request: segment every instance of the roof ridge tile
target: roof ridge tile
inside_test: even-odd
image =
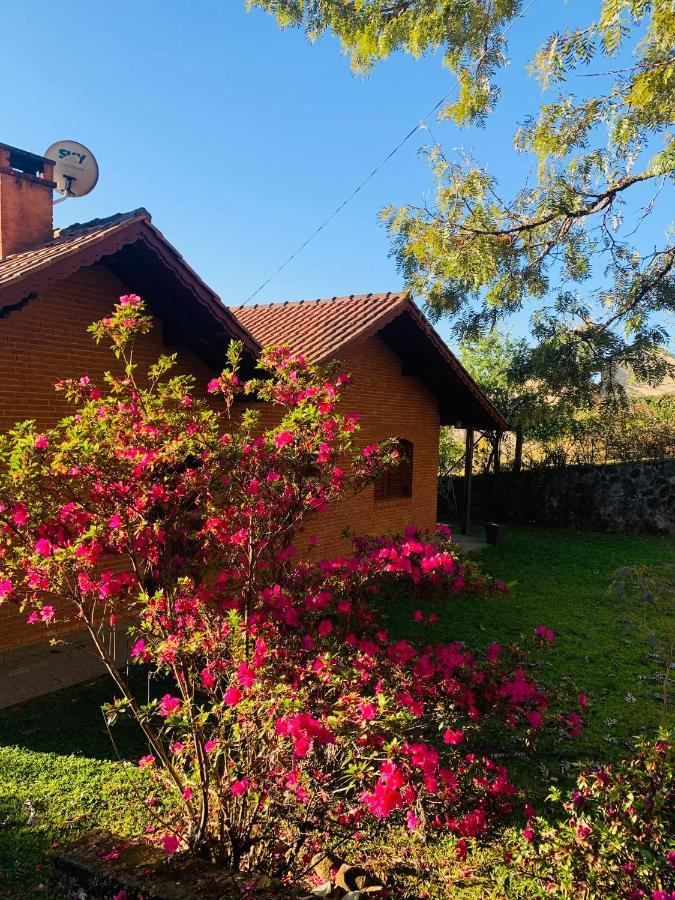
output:
[[[130,211],[117,213],[104,217],[96,218],[83,223],[73,223],[60,229],[56,229],[54,233],[54,239],[65,236],[70,236],[109,225],[125,222],[131,219],[143,217],[151,223],[152,217],[148,210],[142,206]]]

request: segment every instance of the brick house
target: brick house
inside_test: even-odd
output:
[[[340,534],[347,523],[363,532],[400,529],[412,521],[427,527],[435,523],[439,433],[441,423],[503,429],[507,425],[409,298],[402,294],[369,295],[228,309],[153,224],[144,208],[55,231],[52,224],[53,164],[46,159],[0,143],[0,429],[7,430],[18,420],[30,418],[47,427],[64,415],[65,403],[52,387],[59,378],[89,375],[94,379],[115,366],[109,352],[93,343],[85,328],[106,314],[121,294],[135,292],[144,298],[157,324],[140,342],[135,356],[142,367],[163,352],[177,352],[181,370],[191,372],[202,386],[221,368],[226,347],[232,339],[244,342],[246,367],[252,370],[262,344],[284,343],[316,362],[337,358],[354,379],[348,398],[349,408],[361,414],[363,443],[397,435],[409,453],[409,462],[394,474],[317,520],[317,530],[324,553],[345,549]],[[0,607],[0,650],[45,638],[43,632],[25,625],[11,606]]]

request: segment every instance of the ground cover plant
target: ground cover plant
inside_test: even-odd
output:
[[[661,721],[662,705],[658,698],[661,661],[653,659],[649,635],[659,621],[654,609],[628,596],[626,612],[644,615],[645,631],[627,632],[606,589],[619,566],[657,563],[673,555],[672,542],[660,537],[612,534],[586,534],[563,530],[512,527],[501,545],[479,551],[483,568],[513,585],[508,594],[476,599],[457,594],[449,604],[432,603],[439,620],[433,626],[438,640],[463,639],[473,646],[486,648],[494,639],[505,645],[532,631],[541,620],[551,622],[555,632],[554,648],[539,658],[538,679],[556,685],[566,674],[573,683],[586,685],[589,705],[581,737],[557,749],[540,744],[528,764],[528,790],[537,814],[554,824],[560,808],[544,801],[552,785],[569,794],[582,768],[597,763],[614,762],[633,753],[634,735],[655,735]],[[110,685],[102,679],[94,684],[71,688],[0,713],[0,802],[3,821],[10,819],[13,827],[0,828],[0,870],[4,876],[0,893],[13,899],[44,895],[39,886],[46,883],[47,859],[53,841],[66,842],[87,831],[111,830],[122,838],[128,837],[129,786],[110,742],[99,707],[110,698]],[[468,860],[458,860],[441,841],[424,845],[404,828],[394,838],[387,861],[419,865],[420,880],[434,897],[486,897],[494,886],[494,868],[503,861],[502,837],[479,850],[468,840]],[[386,606],[386,624],[393,636],[406,635],[415,642],[429,634],[429,624],[413,619],[420,599],[398,597]],[[141,778],[135,762],[149,751],[140,731],[121,733],[119,722],[113,733],[133,779]],[[142,690],[147,691],[146,675],[141,668]],[[516,842],[525,819],[512,832]],[[165,691],[159,684],[153,692],[161,697]],[[33,815],[25,803],[27,799],[34,805]],[[516,772],[520,785],[525,773]],[[79,802],[83,794],[91,801]]]
[[[504,591],[504,585],[483,575],[453,548],[446,526],[429,536],[410,526],[404,535],[355,540],[355,555],[333,559],[299,557],[293,543],[309,520],[398,461],[396,441],[361,447],[355,442],[359,419],[337,403],[348,377],[331,368],[316,367],[280,348],[262,353],[260,378],[239,382],[239,349],[233,344],[225,371],[209,385],[214,403],[197,398],[191,377],[173,375],[173,358],[161,357],[144,378],[133,362],[134,341],[152,326],[138,296],[122,297],[111,316],[91,326],[94,339],[109,341],[124,370],[98,386],[85,377],[60,384],[75,412],[47,433],[23,422],[0,441],[1,594],[40,628],[64,621],[84,625],[115,684],[117,697],[106,709],[108,725],[129,716],[139,727],[149,748],[137,765],[154,786],[141,804],[153,821],[151,833],[169,855],[185,851],[233,869],[262,871],[277,878],[304,878],[316,866],[316,856],[396,825],[415,835],[450,834],[455,841],[487,837],[501,819],[516,812],[517,790],[503,764],[472,748],[484,732],[514,734],[525,749],[549,722],[558,738],[579,735],[585,702],[574,696],[562,708],[527,669],[524,649],[493,643],[478,655],[457,642],[393,640],[380,624],[373,599],[384,587],[448,604],[461,592],[475,599]],[[133,636],[132,658],[166,682],[160,697],[137,693],[106,650],[105,628],[127,626]],[[278,409],[277,424],[264,430],[257,413],[237,403],[263,399]],[[554,636],[541,622],[534,630],[534,643],[545,650]]]
[[[533,817],[507,854],[510,864],[501,884],[507,897],[586,897],[607,896],[636,899],[650,897],[654,900],[670,900],[675,893],[675,749],[665,732],[652,742],[642,742],[636,755],[625,762],[604,766],[579,776],[575,789],[565,798],[556,789],[549,798],[560,807],[561,819],[552,826],[543,819]]]

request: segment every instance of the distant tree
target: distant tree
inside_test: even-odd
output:
[[[569,415],[538,423],[529,431],[525,462],[530,465],[604,464],[653,459],[651,460],[675,459],[675,395],[661,395],[652,397],[627,397],[623,403],[607,407],[600,395],[594,406],[569,411]]]
[[[465,367],[504,415],[515,434],[513,469],[519,471],[522,464],[523,443],[532,433],[535,427],[541,428],[544,422],[549,423],[560,415],[560,408],[558,404],[548,399],[545,390],[539,383],[527,380],[523,374],[528,365],[530,350],[527,340],[514,338],[493,330],[472,342],[464,342],[460,348],[460,359]],[[491,448],[486,468],[492,463],[499,469],[499,455],[500,433],[491,431],[487,436]]]
[[[531,60],[529,71],[550,95],[514,134],[514,152],[532,154],[537,162],[532,177],[511,195],[503,195],[485,166],[467,156],[446,156],[438,145],[427,151],[437,191],[432,206],[387,207],[381,214],[393,240],[394,253],[409,288],[424,301],[432,317],[450,316],[458,340],[475,340],[515,313],[530,307],[533,344],[529,357],[530,374],[546,378],[552,391],[581,397],[593,392],[597,373],[621,362],[643,379],[654,383],[664,376],[668,362],[655,351],[667,341],[662,315],[675,310],[675,243],[671,226],[659,244],[644,252],[638,249],[632,235],[657,201],[672,203],[675,143],[670,127],[675,119],[675,7],[671,0],[601,0],[579,6],[580,24],[565,31],[557,30],[552,9],[552,34]],[[328,29],[337,35],[356,72],[365,72],[398,49],[417,57],[429,51],[442,51],[443,63],[456,77],[458,90],[439,113],[460,125],[483,124],[500,96],[495,76],[508,59],[508,29],[517,17],[525,16],[518,28],[526,28],[529,5],[515,0],[247,0],[275,14],[281,26],[302,25],[312,39]]]

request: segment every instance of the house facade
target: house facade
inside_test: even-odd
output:
[[[361,415],[361,440],[369,444],[386,437],[397,436],[410,451],[409,465],[401,474],[366,490],[317,518],[314,529],[324,554],[347,550],[341,534],[347,526],[360,533],[400,530],[411,522],[430,527],[435,523],[439,425],[464,423],[469,427],[506,427],[502,419],[407,296],[399,294],[372,295],[228,309],[153,224],[145,209],[52,231],[52,162],[0,143],[0,428],[6,432],[17,421],[29,418],[47,428],[67,412],[63,398],[53,390],[57,379],[87,375],[94,381],[116,365],[106,347],[94,345],[86,327],[109,312],[120,294],[137,293],[144,298],[156,324],[150,333],[140,339],[135,356],[142,369],[161,353],[177,353],[180,370],[192,373],[202,387],[221,369],[230,340],[244,343],[244,367],[252,372],[262,344],[286,344],[316,362],[337,359],[354,380],[344,402]],[[0,650],[45,639],[44,630],[27,625],[10,604],[0,606]]]

